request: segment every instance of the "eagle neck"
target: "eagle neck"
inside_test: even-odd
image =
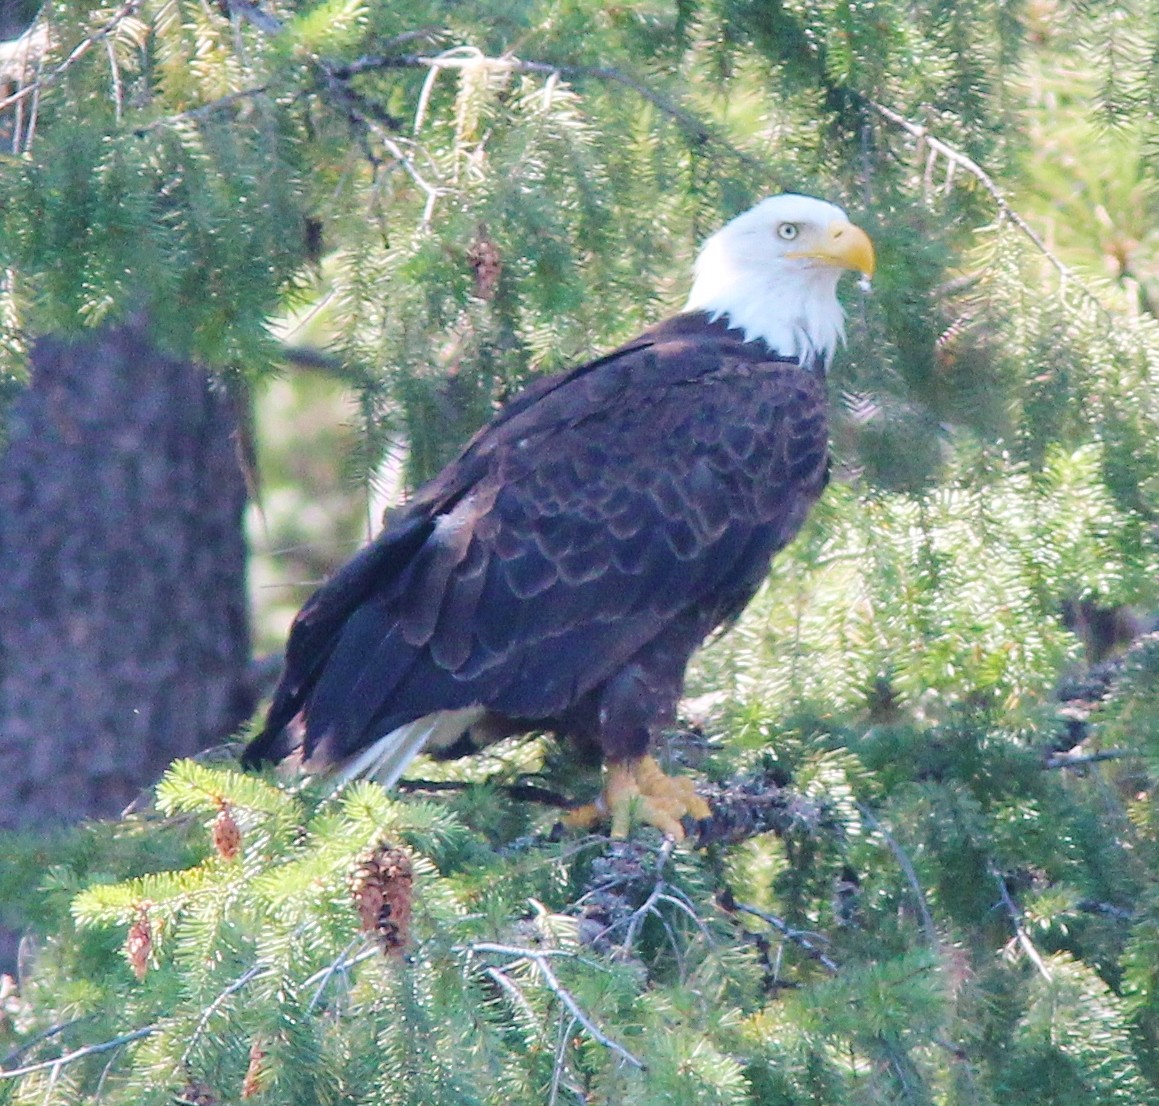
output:
[[[684,311],[704,311],[712,321],[726,318],[728,327],[742,331],[746,342],[763,341],[767,348],[786,359],[794,359],[805,368],[825,373],[844,334],[844,315],[835,293],[842,270],[826,265],[799,262],[766,262],[760,266],[739,262],[727,255],[716,238],[709,240],[697,261],[694,283]]]
[[[750,336],[743,327],[734,323],[727,312],[713,312],[706,310],[692,310],[683,313],[667,324],[681,330],[695,330],[716,337],[736,342],[752,350],[761,361],[773,361],[788,364],[794,364],[822,378],[826,375],[828,359],[818,354],[807,355],[803,358],[795,353],[786,353],[772,344],[763,336]]]

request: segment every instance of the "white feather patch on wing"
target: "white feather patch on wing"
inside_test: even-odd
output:
[[[385,788],[390,788],[396,783],[411,760],[427,748],[442,748],[453,743],[459,736],[482,717],[485,712],[481,706],[461,709],[441,711],[421,717],[390,732],[352,758],[334,773],[335,787],[341,787],[357,778],[374,778]]]

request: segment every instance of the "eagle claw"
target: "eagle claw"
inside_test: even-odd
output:
[[[608,764],[603,792],[598,800],[569,812],[563,819],[564,824],[572,828],[588,828],[610,817],[612,837],[626,837],[633,820],[651,825],[676,841],[682,841],[685,835],[681,820],[686,814],[697,820],[707,819],[711,813],[708,803],[696,793],[691,778],[667,776],[653,757],[647,756],[641,758],[615,762]]]

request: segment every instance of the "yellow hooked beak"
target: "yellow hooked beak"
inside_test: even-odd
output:
[[[871,239],[862,229],[849,222],[839,221],[830,224],[823,233],[820,243],[812,248],[795,251],[786,255],[791,258],[810,258],[843,268],[861,272],[867,278],[873,277],[875,269],[875,255]]]

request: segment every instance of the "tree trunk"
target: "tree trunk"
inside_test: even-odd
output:
[[[249,647],[242,516],[246,495],[230,398],[194,365],[160,354],[140,327],[105,328],[72,342],[48,337],[34,347],[30,387],[10,407],[8,444],[0,456],[0,781],[0,828],[37,829],[86,817],[116,815],[175,758],[195,753],[232,732],[252,709],[244,679]]]

